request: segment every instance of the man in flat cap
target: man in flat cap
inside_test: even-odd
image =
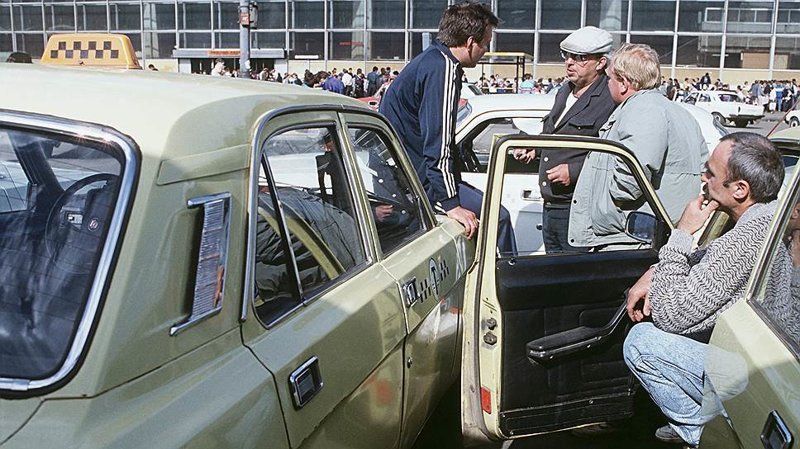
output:
[[[600,129],[616,106],[608,89],[608,79],[605,73],[608,61],[607,55],[612,49],[613,40],[611,34],[604,30],[588,25],[574,32],[560,43],[561,53],[565,63],[567,83],[557,92],[553,110],[544,118],[543,134],[553,134],[587,136],[597,137]],[[577,180],[583,166],[587,150],[559,150],[538,150],[540,159],[539,176],[541,194],[544,201],[542,229],[546,253],[574,252],[582,249],[571,246],[568,242],[568,230],[571,201]],[[534,157],[535,150],[519,150],[514,155],[519,160],[528,164]]]
[[[635,155],[673,223],[677,222],[686,205],[698,196],[701,186],[701,174],[708,157],[708,151],[698,124],[688,111],[659,92],[661,77],[658,54],[649,46],[641,44],[624,44],[613,54],[607,71],[609,91],[617,107],[600,131],[600,137],[623,144]],[[569,222],[569,244],[604,250],[637,243],[623,232],[628,212],[635,210],[651,212],[640,187],[630,170],[620,159],[606,153],[592,152],[586,158],[581,176],[575,188]]]

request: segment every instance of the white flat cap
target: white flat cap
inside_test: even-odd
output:
[[[586,26],[575,31],[565,38],[560,44],[560,48],[564,51],[576,54],[605,54],[610,52],[613,47],[613,39],[610,33],[602,29],[592,26]]]

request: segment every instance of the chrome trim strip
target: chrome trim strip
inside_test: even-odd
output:
[[[230,202],[231,196],[230,191],[216,194],[189,199],[186,204],[190,209],[199,207],[203,207],[203,221],[196,269],[195,284],[193,289],[192,312],[186,320],[171,327],[169,332],[170,336],[174,336],[180,332],[220,312],[223,307],[225,293],[230,230],[230,223],[231,211]]]
[[[114,260],[127,212],[130,206],[134,187],[139,171],[138,147],[131,138],[109,127],[48,116],[4,110],[0,110],[0,126],[12,126],[106,144],[114,145],[122,152],[125,159],[120,184],[120,189],[103,249],[80,322],[71,346],[63,363],[56,373],[44,379],[31,380],[21,379],[0,378],[0,389],[19,391],[29,391],[48,387],[66,378],[76,367],[85,348],[102,299],[102,294],[110,273],[110,268]]]

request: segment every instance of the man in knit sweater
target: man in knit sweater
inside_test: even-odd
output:
[[[653,321],[634,326],[626,338],[623,351],[626,363],[668,419],[669,425],[658,429],[655,436],[662,441],[687,443],[693,446],[698,444],[705,420],[700,412],[703,394],[704,372],[703,361],[708,339],[719,314],[731,306],[742,294],[775,211],[777,195],[784,177],[784,168],[781,155],[765,137],[752,133],[741,132],[728,135],[721,140],[707,162],[703,178],[706,193],[688,204],[669,240],[660,250],[658,263],[642,276],[628,293],[627,310],[632,321],[640,322],[649,316]],[[692,251],[692,235],[700,229],[716,208],[725,212],[736,222],[732,229],[706,247]]]

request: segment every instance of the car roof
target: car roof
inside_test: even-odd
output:
[[[770,140],[777,142],[788,143],[794,144],[795,146],[800,145],[800,127],[792,127],[774,133],[769,136]]]
[[[303,104],[347,105],[368,110],[362,103],[344,96],[305,87],[223,77],[127,70],[101,71],[91,69],[21,64],[7,64],[0,72],[0,85],[4,86],[2,109],[49,115],[109,126],[133,138],[144,155],[164,159],[196,154],[250,143],[258,117],[276,109]]]
[[[468,100],[474,113],[483,112],[489,110],[502,110],[506,109],[510,110],[529,109],[551,109],[554,103],[555,95],[533,94],[488,94],[474,97]]]

